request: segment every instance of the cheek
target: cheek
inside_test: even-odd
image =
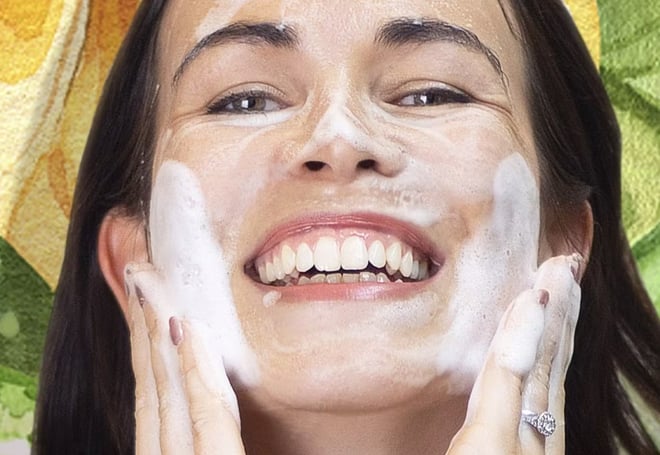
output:
[[[228,281],[229,277],[226,258],[222,247],[218,243],[211,227],[204,196],[195,174],[182,163],[172,160],[165,160],[159,168],[153,188],[149,215],[152,261],[163,281],[158,284],[162,300],[159,304],[178,317],[184,317],[192,323],[212,358],[222,358],[228,373],[236,375],[243,384],[253,384],[258,381],[259,373],[255,358],[245,339],[232,299]],[[171,356],[176,355],[172,350],[168,361],[177,362]],[[211,375],[218,379],[219,370]],[[212,361],[209,368],[215,368]]]
[[[377,142],[403,149],[408,157],[408,166],[397,178],[386,182],[382,179],[372,188],[381,196],[387,190],[421,195],[440,220],[447,214],[460,221],[430,227],[449,252],[447,263],[447,278],[435,292],[445,306],[436,319],[432,357],[438,374],[451,377],[458,389],[467,392],[474,380],[500,316],[510,301],[527,285],[536,262],[538,247],[538,191],[534,177],[523,157],[515,152],[523,149],[509,129],[489,116],[478,112],[440,122],[436,119],[427,125],[398,122],[384,125],[372,136],[382,138]],[[173,132],[167,145],[167,158],[182,161],[193,170],[205,195],[214,233],[221,241],[227,264],[235,264],[230,272],[240,317],[251,345],[267,346],[278,334],[274,323],[252,305],[261,301],[261,296],[248,290],[236,259],[241,252],[238,234],[245,240],[252,209],[260,208],[259,220],[270,220],[268,209],[258,198],[266,196],[267,188],[286,177],[286,164],[280,144],[297,142],[286,135],[294,135],[293,128],[286,132],[275,127],[265,127],[246,135],[243,128],[225,129],[221,134],[210,125],[197,125]]]
[[[483,362],[488,347],[503,311],[519,292],[530,286],[537,259],[540,212],[537,183],[528,161],[535,167],[536,156],[522,156],[519,152],[527,150],[507,123],[489,113],[473,110],[460,115],[449,116],[443,121],[434,120],[425,125],[414,125],[398,122],[389,134],[407,149],[414,150],[413,166],[410,170],[432,194],[430,200],[457,219],[458,231],[441,236],[453,238],[447,263],[448,280],[453,290],[447,306],[448,329],[443,333],[437,358],[438,375],[449,376],[457,391],[468,393]]]
[[[449,304],[452,320],[452,326],[445,336],[442,351],[438,358],[438,369],[456,376],[456,380],[470,388],[483,362],[488,347],[503,311],[521,291],[531,287],[537,262],[540,214],[538,190],[534,177],[522,156],[514,152],[498,165],[493,185],[493,207],[490,215],[477,227],[469,240],[463,245],[454,259],[454,275],[456,290]]]
[[[394,117],[380,117],[382,126],[381,134],[407,153],[409,159],[408,166],[398,180],[397,185],[404,178],[406,187],[414,189],[425,196],[425,201],[443,216],[449,214],[463,225],[462,237],[472,235],[491,213],[494,197],[493,186],[500,164],[511,154],[529,150],[519,139],[506,117],[479,107],[451,111],[437,118],[409,121]],[[525,157],[532,167],[536,165],[536,157],[528,153]]]
[[[238,233],[243,224],[248,209],[253,206],[267,183],[274,178],[275,169],[270,164],[272,160],[272,145],[269,141],[269,132],[273,127],[265,127],[246,134],[244,128],[226,128],[220,129],[211,125],[188,125],[170,135],[166,148],[166,158],[182,162],[193,171],[198,180],[206,199],[207,210],[217,236],[221,240],[227,261],[234,264],[237,252]]]

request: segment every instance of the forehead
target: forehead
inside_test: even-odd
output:
[[[260,23],[264,22],[286,25],[295,29],[304,50],[331,61],[341,58],[362,44],[367,45],[374,43],[377,29],[389,21],[400,18],[428,18],[437,19],[471,30],[502,62],[502,67],[506,73],[514,72],[521,59],[519,44],[514,37],[499,0],[378,0],[333,0],[173,0],[169,5],[161,31],[161,52],[165,74],[172,75],[176,70],[176,66],[195,45],[206,36],[221,28],[234,23]]]

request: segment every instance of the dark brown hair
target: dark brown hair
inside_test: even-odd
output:
[[[594,215],[594,236],[589,263],[582,284],[581,308],[575,339],[575,350],[566,381],[566,453],[601,454],[616,452],[617,443],[633,454],[652,454],[658,452],[632,405],[621,378],[625,377],[655,413],[660,412],[660,321],[640,278],[622,225],[621,206],[621,138],[614,113],[596,68],[565,6],[559,1],[511,0],[524,39],[528,73],[528,90],[537,150],[542,162],[541,192],[545,209],[555,212],[547,216],[559,219],[587,196]]]
[[[566,383],[566,452],[576,454],[612,454],[621,446],[636,454],[658,453],[632,405],[621,378],[625,377],[655,413],[660,411],[660,321],[640,281],[621,223],[620,180],[620,135],[612,107],[587,50],[562,2],[558,0],[510,0],[526,51],[528,87],[536,145],[541,160],[544,215],[559,220],[587,198],[593,208],[595,228],[591,257],[582,285],[583,295],[573,357]],[[34,453],[126,454],[134,452],[134,380],[131,367],[128,329],[120,310],[101,273],[97,258],[97,242],[100,223],[109,211],[119,209],[132,216],[145,217],[141,201],[148,199],[155,127],[156,65],[158,33],[166,0],[143,0],[110,74],[87,143],[79,173],[63,265],[45,346],[35,424]]]

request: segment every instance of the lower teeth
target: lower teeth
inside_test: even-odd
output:
[[[295,277],[288,276],[283,280],[278,280],[269,284],[273,286],[289,286],[327,283],[328,284],[357,283],[367,283],[371,282],[376,283],[401,283],[405,280],[398,274],[390,276],[382,272],[376,273],[364,271],[356,273],[333,273],[331,274],[317,273],[311,276],[302,275]],[[404,282],[410,282],[419,281],[410,279]]]

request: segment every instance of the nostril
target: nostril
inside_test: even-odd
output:
[[[313,171],[320,171],[325,165],[325,163],[321,161],[308,161],[304,163],[308,170]]]
[[[364,160],[360,160],[358,164],[358,168],[363,169],[371,169],[375,168],[376,164],[375,160],[371,159],[368,159]]]

